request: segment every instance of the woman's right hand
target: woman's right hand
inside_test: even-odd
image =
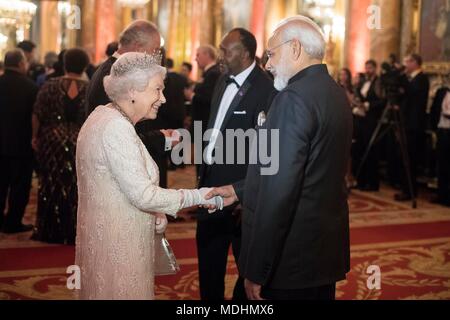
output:
[[[221,197],[223,199],[224,203],[223,205],[226,207],[231,205],[239,201],[239,200],[234,189],[232,185],[229,185],[225,186],[212,188],[210,192],[206,194],[205,199],[210,199],[217,196]]]
[[[206,207],[210,209],[210,213],[216,210],[216,209],[221,210],[223,209],[223,199],[220,197],[216,197],[206,198],[206,196],[213,188],[202,188],[200,189],[196,189],[192,190],[182,189],[183,196],[182,201],[182,208],[186,208],[199,205]]]

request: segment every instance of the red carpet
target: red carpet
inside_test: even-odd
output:
[[[381,192],[369,194],[354,192],[349,201],[351,209],[351,234],[352,268],[346,280],[339,283],[337,287],[337,299],[450,299],[450,209],[432,205],[424,201],[419,201],[419,209],[413,210],[406,204],[402,204],[391,201],[393,192],[385,189]],[[23,234],[15,237],[0,235],[0,299],[71,299],[73,294],[65,287],[67,276],[64,270],[74,262],[74,247],[44,244],[28,240],[28,234]],[[156,299],[199,299],[195,238],[195,223],[186,216],[187,222],[170,224],[167,234],[181,267],[181,271],[176,276],[156,277]],[[381,289],[369,290],[366,284],[368,277],[367,268],[372,265],[378,265],[381,270]],[[234,282],[237,277],[237,270],[230,256],[226,281],[226,296],[230,298]],[[32,199],[29,210],[34,210]]]

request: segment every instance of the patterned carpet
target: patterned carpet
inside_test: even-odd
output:
[[[408,203],[399,203],[391,201],[394,191],[384,187],[381,192],[369,193],[353,192],[350,198],[351,244],[352,268],[346,280],[339,283],[337,287],[337,299],[443,299],[450,300],[450,209],[430,204],[424,199],[419,200],[418,209],[412,210]],[[0,299],[73,299],[72,292],[65,287],[67,276],[66,267],[74,263],[74,248],[70,246],[50,245],[29,240],[29,232],[12,236],[0,233]],[[170,223],[167,234],[181,267],[181,271],[175,276],[156,277],[156,299],[198,299],[198,277],[195,242],[195,223],[188,214],[182,214],[185,222]],[[188,168],[169,173],[169,185],[174,188],[194,187],[194,167]],[[367,284],[368,277],[367,270],[370,265],[378,265],[381,270],[381,289],[368,289]],[[226,280],[226,296],[230,297],[238,273],[231,255]],[[30,203],[27,209],[26,218],[27,222],[33,222],[36,208],[36,189],[34,185]]]

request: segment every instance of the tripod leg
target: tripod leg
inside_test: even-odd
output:
[[[414,190],[412,178],[411,173],[411,167],[407,144],[407,140],[402,118],[401,111],[397,110],[395,113],[396,127],[395,125],[396,136],[398,140],[400,147],[404,168],[407,180],[408,186],[412,201],[412,208],[415,209],[417,208],[417,201],[416,196]]]
[[[381,130],[383,123],[386,118],[389,111],[388,107],[387,106],[384,110],[382,115],[371,137],[369,144],[366,149],[358,167],[358,169],[356,175],[356,179],[358,179],[361,173],[363,166],[366,161],[369,154],[374,145]]]

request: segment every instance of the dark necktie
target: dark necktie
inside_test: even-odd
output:
[[[228,79],[226,81],[227,86],[231,84],[235,84],[238,89],[240,88],[240,86],[235,79],[236,78],[230,77],[228,77]]]

